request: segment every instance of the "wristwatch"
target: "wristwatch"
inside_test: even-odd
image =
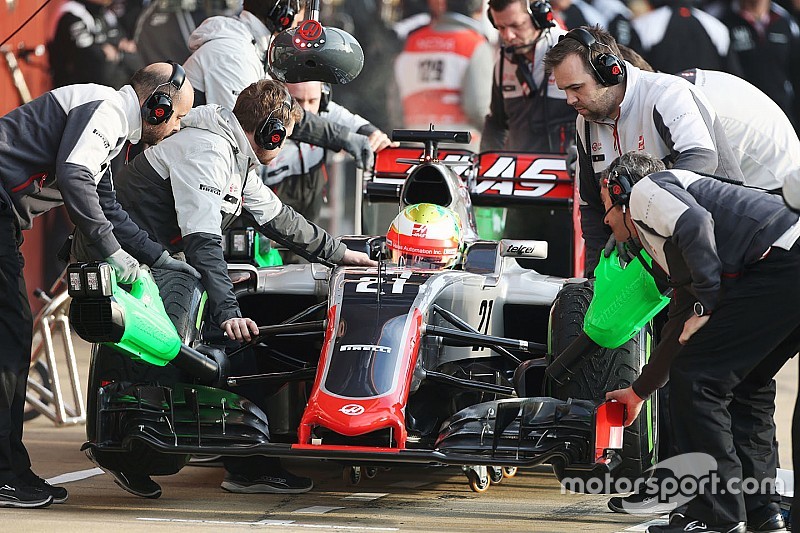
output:
[[[700,301],[696,301],[693,306],[693,311],[695,315],[699,317],[706,316],[711,314],[709,310],[708,312]]]

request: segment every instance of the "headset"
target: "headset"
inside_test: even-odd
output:
[[[527,1],[524,3],[533,25],[537,30],[542,30],[556,26],[550,3],[546,0],[536,0],[531,3]],[[487,10],[487,17],[489,21],[495,29],[497,28],[492,13],[492,9],[490,6]]]
[[[631,191],[635,182],[629,169],[623,165],[615,164],[609,171],[606,184],[609,196],[612,202],[612,207],[619,205],[624,208],[628,206],[630,198]]]
[[[330,103],[332,98],[332,88],[330,83],[325,82],[321,82],[321,92],[319,108],[319,112],[327,112]]]
[[[141,116],[149,125],[158,125],[163,123],[170,119],[174,112],[173,101],[171,97],[167,92],[159,91],[160,88],[168,85],[172,85],[176,91],[180,90],[184,83],[186,76],[184,69],[180,64],[169,61],[167,62],[172,65],[172,72],[168,81],[157,86],[145,101],[141,108]]]
[[[559,42],[566,38],[572,39],[578,42],[587,48],[587,59],[596,79],[604,86],[612,86],[620,84],[625,80],[626,74],[626,69],[624,61],[614,54],[609,46],[596,40],[592,34],[584,28],[576,28],[571,30],[567,33],[559,37]],[[599,52],[596,57],[592,57],[597,47],[603,47],[608,49],[608,52]]]
[[[277,0],[273,7],[266,13],[265,17],[267,24],[269,30],[273,33],[284,31],[291,26],[298,11],[295,6],[298,2],[295,0]]]
[[[254,133],[254,139],[257,145],[266,150],[275,150],[281,146],[287,135],[286,129],[282,119],[273,115],[285,109],[291,113],[292,105],[292,97],[285,88],[284,91],[284,99],[280,107],[270,112],[268,116],[258,125]]]

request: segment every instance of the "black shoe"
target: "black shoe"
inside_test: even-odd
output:
[[[687,519],[686,512],[689,504],[683,504],[683,505],[676,507],[673,511],[669,513],[669,518],[668,523],[671,525],[685,524],[692,519]]]
[[[47,507],[53,503],[53,496],[42,491],[29,488],[25,486],[18,481],[0,482],[0,507],[21,508],[42,508]]]
[[[746,526],[744,522],[722,525],[707,525],[700,521],[686,518],[681,520],[676,520],[677,523],[671,523],[661,526],[649,526],[646,531],[649,533],[746,533]]]
[[[134,495],[145,498],[156,499],[162,495],[162,488],[146,474],[141,474],[112,470],[97,463],[91,449],[87,449],[86,454],[89,459],[106,473],[111,475],[117,485],[124,490]]]
[[[308,478],[296,476],[282,468],[273,472],[252,477],[226,472],[221,488],[230,492],[248,494],[263,493],[296,494],[308,492],[313,488],[313,481]]]
[[[748,518],[747,523],[747,531],[753,533],[782,533],[787,531],[786,525],[782,514],[772,506],[767,506],[759,512],[752,513]]]
[[[677,507],[676,503],[660,501],[658,496],[652,496],[645,493],[633,493],[625,497],[616,496],[609,499],[608,504],[609,509],[616,513],[637,514],[664,514],[672,511]]]
[[[66,502],[69,496],[68,492],[65,488],[51,485],[45,480],[39,477],[30,470],[18,477],[18,479],[28,488],[40,491],[53,497],[53,503],[58,504]]]

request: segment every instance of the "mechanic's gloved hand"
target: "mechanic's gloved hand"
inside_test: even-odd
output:
[[[347,249],[342,259],[340,264],[344,265],[359,266],[378,266],[377,261],[372,260],[366,253]]]
[[[373,153],[370,142],[370,139],[366,136],[351,132],[348,133],[344,143],[343,149],[353,156],[357,167],[361,169],[366,169],[372,166],[373,160]]]
[[[568,147],[566,154],[566,171],[570,179],[575,179],[575,175],[577,163],[578,155],[578,150],[576,145],[572,145]]]
[[[118,283],[129,284],[133,283],[138,278],[139,270],[139,262],[121,248],[105,259],[110,264],[115,271]]]
[[[157,260],[152,265],[153,268],[169,269],[170,270],[181,272],[192,275],[197,279],[201,279],[201,274],[193,267],[187,263],[176,259],[170,256],[169,252],[165,250]]]
[[[392,142],[390,138],[386,134],[380,130],[376,130],[368,137],[371,148],[376,153],[381,151],[385,148],[392,147],[398,147],[400,142]]]
[[[633,258],[630,252],[629,252],[625,243],[618,243],[614,235],[611,235],[604,246],[603,254],[606,258],[610,257],[614,249],[616,249],[620,260],[623,264],[629,263]]]
[[[257,324],[250,318],[235,317],[227,320],[220,324],[221,329],[225,332],[228,338],[241,342],[241,341],[248,342],[251,340],[251,332],[253,336],[257,336],[259,332]]]

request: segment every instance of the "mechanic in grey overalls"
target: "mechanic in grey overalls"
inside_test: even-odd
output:
[[[270,77],[266,67],[266,54],[273,35],[293,25],[295,19],[299,18],[300,6],[298,0],[244,0],[242,13],[235,17],[217,16],[205,20],[190,36],[189,45],[193,53],[185,62],[187,77],[195,88],[195,105],[216,104],[232,110],[240,91],[252,83]],[[306,142],[338,151],[345,150],[353,156],[358,167],[365,168],[372,163],[373,154],[367,137],[356,133],[347,128],[310,113],[304,113],[292,136],[294,140]]]
[[[179,129],[181,120],[192,106],[192,87],[187,83],[180,89],[169,87],[173,66],[161,62],[142,69],[119,91],[99,85],[72,85],[52,90],[0,118],[0,280],[0,394],[0,507],[41,507],[66,501],[68,495],[66,489],[51,486],[32,472],[30,460],[22,440],[23,418],[28,370],[30,365],[33,322],[22,271],[24,262],[21,252],[22,230],[30,228],[35,217],[64,204],[71,220],[86,239],[95,259],[107,259],[120,281],[129,282],[136,278],[140,261],[166,268],[188,270],[188,265],[174,260],[131,222],[115,200],[109,165],[126,141],[154,144]],[[155,125],[142,119],[157,108],[150,105],[152,96],[159,91],[170,96],[170,112],[161,114],[164,120]],[[144,237],[138,250],[129,248],[134,257],[120,247],[129,243],[114,234],[117,229],[126,237]]]
[[[159,145],[146,150],[129,164],[117,181],[119,202],[128,208],[131,218],[171,252],[184,252],[189,264],[197,268],[208,296],[210,320],[235,341],[248,341],[259,332],[253,319],[242,317],[223,255],[222,234],[223,228],[246,210],[259,226],[259,231],[310,261],[360,265],[376,265],[365,253],[350,250],[343,244],[281,202],[254,172],[256,165],[270,163],[302,114],[282,83],[272,80],[260,80],[242,91],[232,112],[217,105],[199,106],[186,116],[183,130]],[[311,480],[295,476],[281,468],[278,460],[258,456],[246,458],[225,457],[226,474],[222,489],[243,493],[304,493],[313,487]],[[111,472],[123,488],[136,495],[153,498],[160,496],[161,488],[145,474],[135,471]],[[253,394],[242,393],[256,403],[264,396],[263,389]]]

